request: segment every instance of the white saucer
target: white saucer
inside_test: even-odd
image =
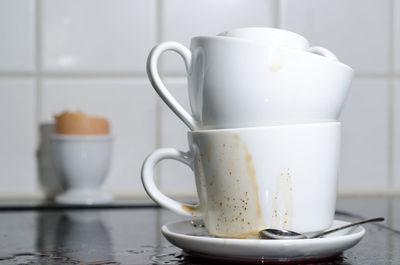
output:
[[[237,239],[217,238],[209,235],[205,227],[194,226],[188,221],[179,221],[162,226],[161,231],[169,242],[178,247],[193,255],[198,256],[215,259],[242,261],[277,262],[320,260],[336,256],[345,250],[351,248],[361,240],[365,233],[365,229],[361,226],[339,231],[328,235],[324,238],[310,239],[284,240]],[[347,224],[349,222],[334,220],[332,228]]]
[[[83,189],[81,190],[68,190],[62,193],[55,198],[55,201],[60,204],[79,205],[89,205],[104,204],[108,204],[112,202],[112,197],[109,195],[100,190],[95,190]]]

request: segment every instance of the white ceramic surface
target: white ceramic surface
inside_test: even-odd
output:
[[[333,121],[337,119],[353,76],[353,70],[331,57],[330,52],[318,47],[311,47],[312,52],[285,48],[269,48],[262,44],[236,38],[216,36],[217,37],[196,37],[192,39],[191,50],[176,42],[164,42],[155,47],[149,55],[147,66],[147,73],[154,88],[165,102],[191,130],[203,129],[230,128],[308,122]],[[157,63],[162,53],[168,50],[174,51],[183,57],[188,73],[188,91],[192,113],[188,113],[171,94],[160,78],[157,68]],[[312,53],[326,53],[329,58]]]
[[[258,42],[262,44],[267,48],[276,48],[283,47],[296,49],[305,50],[310,47],[308,40],[302,36],[296,33],[289,31],[275,28],[253,27],[247,27],[245,28],[238,28],[220,33],[218,36],[230,37],[244,39],[254,42]]]
[[[310,232],[324,230],[330,226],[334,216],[340,145],[340,122],[325,123],[217,130],[188,132],[190,151],[185,153],[172,148],[158,149],[145,159],[142,169],[142,182],[149,196],[162,206],[182,215],[201,216],[210,234],[219,236],[240,237],[255,233],[264,228],[281,228],[303,232]],[[168,198],[156,186],[154,180],[154,166],[163,159],[178,160],[193,169],[200,203],[196,205],[188,205]]]
[[[54,162],[57,171],[63,178],[66,190],[65,192],[57,196],[56,202],[67,204],[94,204],[107,203],[111,202],[111,197],[103,193],[100,189],[102,184],[108,173],[112,151],[112,136],[108,135],[66,135],[52,134]]]
[[[276,263],[281,262],[310,262],[336,256],[342,252],[354,246],[361,240],[365,233],[365,229],[361,226],[354,229],[350,229],[344,230],[328,235],[324,238],[292,240],[269,240],[247,239],[216,238],[209,235],[204,227],[195,227],[188,221],[181,221],[172,223],[162,226],[161,231],[168,241],[175,245],[196,256],[200,256],[205,258],[229,261],[258,262],[272,262]],[[332,228],[347,224],[348,222],[336,220],[332,223]]]

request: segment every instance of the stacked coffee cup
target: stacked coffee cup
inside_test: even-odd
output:
[[[150,81],[161,98],[189,128],[188,137],[190,151],[184,152],[171,148],[158,149],[146,158],[142,168],[142,182],[149,196],[159,204],[177,213],[202,218],[210,235],[221,237],[246,237],[266,228],[286,229],[301,232],[321,231],[331,226],[334,216],[338,173],[341,126],[337,119],[347,94],[353,75],[353,70],[341,62],[329,51],[321,47],[311,47],[305,38],[293,32],[270,28],[240,28],[211,37],[196,37],[192,39],[190,50],[175,42],[164,42],[155,47],[150,53],[147,64],[147,70]],[[174,159],[188,165],[194,173],[199,201],[199,205],[189,205],[171,199],[160,192],[154,181],[154,166],[163,159]],[[188,91],[192,114],[186,111],[175,99],[164,85],[157,70],[157,63],[161,54],[168,50],[175,51],[184,59],[188,75]]]

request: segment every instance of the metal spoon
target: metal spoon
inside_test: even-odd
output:
[[[261,239],[306,239],[319,238],[331,233],[344,229],[366,223],[373,222],[377,222],[384,221],[384,217],[378,217],[380,218],[376,218],[368,219],[356,222],[329,230],[316,234],[312,236],[308,236],[303,234],[292,231],[281,229],[266,229],[259,231],[258,236]]]

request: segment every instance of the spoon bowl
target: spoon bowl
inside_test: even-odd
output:
[[[259,232],[259,238],[266,239],[306,239],[307,237],[306,235],[292,231],[288,230],[280,229],[264,229]]]

